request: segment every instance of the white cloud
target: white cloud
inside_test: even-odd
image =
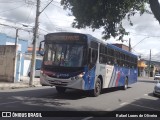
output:
[[[133,52],[136,54],[141,55],[148,59],[149,58],[149,54],[150,48],[152,51],[152,55],[155,57],[153,58],[159,60],[160,46],[159,48],[160,42],[160,37],[152,37],[155,36],[160,36],[160,26],[158,22],[154,17],[153,15],[145,14],[141,16],[138,14],[131,18],[133,22],[134,26],[130,26],[126,19],[123,22],[125,29],[130,32],[130,36],[125,36],[124,39],[127,40],[131,39],[132,46],[136,45],[134,48]],[[54,2],[48,6],[40,16],[39,23],[40,21],[40,29],[39,29],[41,36],[40,34],[40,39],[39,41],[44,39],[43,36],[44,35],[48,33],[46,31],[50,32],[63,31],[77,32],[90,34],[97,38],[101,39],[102,37],[101,31],[102,33],[103,29],[96,30],[93,33],[91,29],[76,29],[71,27],[72,21],[73,23],[74,18],[73,16],[69,16],[70,12],[68,11],[63,10],[63,7],[59,5],[60,0],[54,0]],[[32,0],[18,0],[22,2],[17,2],[17,0],[8,1],[4,0],[1,0],[0,3],[0,18],[7,19],[7,20],[4,20],[0,19],[1,24],[2,23],[9,24],[15,26],[21,27],[23,26],[17,23],[24,23],[30,25],[30,27],[26,29],[31,29],[34,25],[35,16],[36,10],[36,1]],[[15,36],[15,30],[13,29],[9,29],[1,25],[0,30],[0,31],[10,35]],[[22,32],[22,30],[19,34],[20,38],[22,38],[30,40],[32,39],[32,34],[27,32]],[[50,0],[41,0],[41,10],[48,4]],[[116,41],[116,39],[112,38],[106,42],[111,43],[121,43],[120,41]],[[16,21],[15,22],[15,23],[8,22],[8,20]],[[128,41],[123,43],[127,45],[128,45]],[[2,3],[2,2],[6,2],[7,3]],[[145,37],[149,36],[149,38]]]

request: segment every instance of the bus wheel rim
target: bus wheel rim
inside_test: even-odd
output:
[[[96,85],[95,92],[98,93],[100,92],[100,82],[97,82]]]

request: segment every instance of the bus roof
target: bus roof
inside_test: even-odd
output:
[[[116,50],[124,53],[125,54],[132,56],[137,57],[137,55],[135,55],[132,53],[128,51],[124,50],[123,49],[111,44],[107,43],[106,43],[103,41],[96,38],[89,34],[86,34],[89,39],[90,37],[92,41],[95,41],[103,44],[108,46],[108,47]]]
[[[74,34],[85,35],[88,39],[88,40],[97,42],[108,46],[108,47],[116,50],[124,53],[125,54],[130,55],[136,57],[138,56],[136,55],[135,55],[132,53],[122,49],[114,45],[107,43],[106,43],[103,41],[96,38],[89,34],[80,33],[72,32],[57,32],[53,33],[50,33],[46,35],[55,34]]]

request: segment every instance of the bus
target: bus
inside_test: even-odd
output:
[[[77,33],[67,32],[60,32],[56,33],[50,33],[45,36],[45,40],[40,42],[39,50],[44,42],[44,53],[43,60],[41,68],[40,82],[42,86],[55,86],[58,93],[64,93],[67,88],[83,90],[89,91],[95,97],[101,94],[102,89],[106,88],[119,87],[123,87],[123,89],[127,89],[129,85],[137,82],[138,71],[137,68],[137,56],[129,52],[122,49],[111,44],[106,43],[88,34]]]

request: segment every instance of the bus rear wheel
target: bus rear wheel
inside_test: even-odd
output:
[[[66,89],[67,88],[63,87],[56,86],[56,88],[57,92],[61,94],[64,93],[65,93]]]
[[[128,87],[128,80],[126,76],[124,87],[123,85],[123,90],[126,90]]]
[[[97,78],[95,82],[95,86],[93,92],[92,90],[92,95],[95,97],[99,96],[101,92],[102,86],[102,84],[100,78]]]

